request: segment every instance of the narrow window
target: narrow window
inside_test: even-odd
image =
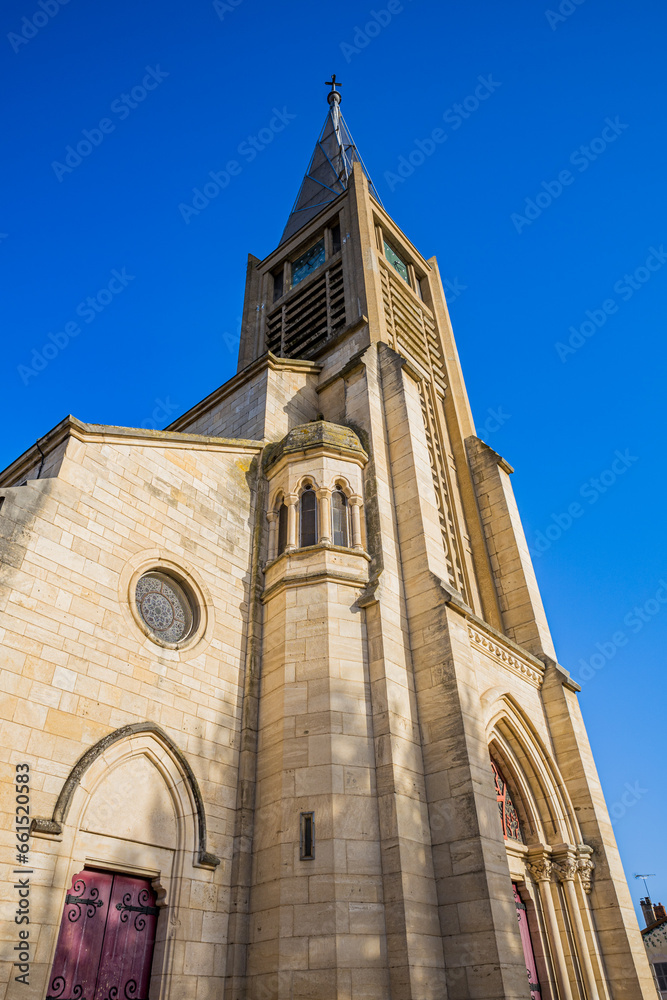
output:
[[[283,294],[284,289],[283,270],[282,265],[281,268],[273,273],[273,301],[276,302]]]
[[[315,847],[314,812],[305,812],[300,815],[301,824],[300,837],[300,860],[309,860],[314,859],[315,855],[314,851]]]
[[[307,485],[304,489],[301,499],[300,538],[300,543],[301,547],[311,546],[317,544],[317,499],[315,493],[311,485]]]
[[[277,553],[278,555],[282,554],[285,550],[287,542],[287,532],[288,510],[287,506],[284,501],[283,501],[279,509],[278,524],[278,538]]]
[[[403,260],[388,242],[384,239],[384,245],[385,255],[390,264],[403,279],[409,284],[410,280],[407,264]]]
[[[331,503],[332,519],[332,541],[335,546],[348,547],[349,543],[348,538],[348,512],[347,499],[341,490],[335,490],[332,495]]]
[[[0,498],[0,511],[5,501],[5,497],[3,496],[1,497]]]
[[[331,228],[332,246],[332,255],[334,255],[340,251],[341,247],[341,233],[340,224],[336,224]]]

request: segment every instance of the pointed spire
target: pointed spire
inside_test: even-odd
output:
[[[331,80],[325,83],[332,88],[327,97],[329,110],[280,242],[284,242],[303,227],[327,205],[347,189],[354,161],[361,164],[368,181],[371,193],[381,205],[380,199],[360,156],[340,110],[341,94],[336,88],[341,86],[333,73]]]

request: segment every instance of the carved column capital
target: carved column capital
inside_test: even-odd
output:
[[[348,498],[348,502],[350,506],[355,506],[360,507],[362,503],[362,498],[357,495],[352,495]]]
[[[527,867],[528,871],[536,882],[551,882],[554,865],[550,858],[543,856],[535,859],[528,862]]]
[[[578,867],[580,880],[585,893],[590,896],[592,889],[592,881],[595,864],[592,859],[593,849],[587,845],[580,845],[577,850],[578,860]]]
[[[270,524],[275,523],[279,517],[279,513],[275,511],[269,511],[266,516]]]
[[[572,856],[568,856],[557,859],[559,860],[553,864],[553,869],[560,882],[573,882],[578,872],[578,859]]]

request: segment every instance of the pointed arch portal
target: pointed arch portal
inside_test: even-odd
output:
[[[197,853],[199,866],[206,868],[216,868],[220,863],[220,859],[206,850],[206,820],[204,804],[196,777],[184,755],[165,731],[153,721],[124,726],[109,734],[93,746],[89,748],[73,767],[64,784],[58,797],[51,819],[39,818],[32,819],[31,831],[43,835],[61,835],[76,791],[79,787],[88,768],[115,743],[140,734],[152,734],[166,749],[182,775],[186,783],[194,804],[196,815],[198,849]]]

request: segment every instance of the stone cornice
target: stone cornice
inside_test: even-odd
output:
[[[515,669],[514,664],[504,661],[505,654],[525,664],[528,669],[527,673],[520,669],[517,671],[529,679],[528,672],[535,671],[539,676],[539,682],[533,681],[538,687],[542,686],[547,668],[553,668],[558,672],[562,684],[575,692],[581,691],[581,687],[572,679],[566,669],[547,656],[537,656],[530,652],[477,616],[465,602],[459,593],[439,578],[437,578],[441,589],[445,592],[447,605],[467,620],[468,628],[487,638],[491,644],[500,648],[500,654],[487,647],[485,643],[474,642],[481,648],[505,662],[511,669]]]
[[[472,644],[501,662],[505,666],[539,688],[543,684],[544,674],[544,667],[531,664],[525,656],[519,655],[509,648],[507,643],[495,640],[483,630],[468,622],[468,633]]]
[[[260,600],[265,603],[286,589],[308,586],[324,582],[333,582],[363,590],[368,582],[368,564],[371,558],[366,552],[336,546],[319,544],[283,553],[265,567],[265,590]]]
[[[211,437],[205,435],[184,433],[168,430],[157,430],[84,423],[73,416],[69,415],[39,440],[0,474],[0,487],[7,487],[22,479],[60,445],[71,438],[84,442],[111,443],[144,447],[152,446],[233,453],[260,453],[264,446],[263,442],[243,439],[230,439]]]

